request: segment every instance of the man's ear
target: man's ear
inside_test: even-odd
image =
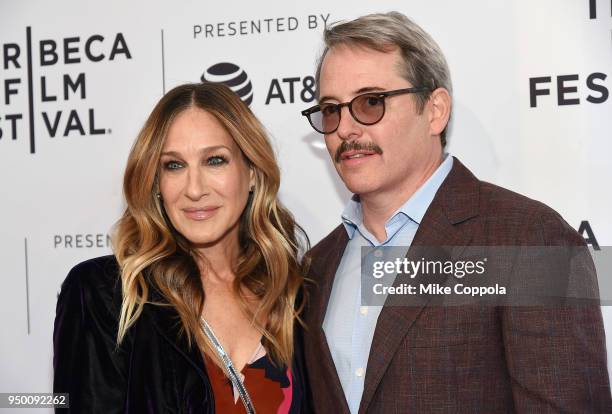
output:
[[[449,121],[452,104],[452,100],[448,91],[444,88],[438,88],[432,92],[426,105],[429,107],[429,111],[430,135],[435,136],[439,136],[446,127]]]

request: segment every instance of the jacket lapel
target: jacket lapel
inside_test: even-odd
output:
[[[208,381],[203,358],[201,353],[194,340],[190,347],[186,335],[182,329],[182,324],[177,311],[156,291],[152,288],[151,293],[153,301],[162,304],[158,305],[147,303],[142,315],[147,314],[154,328],[162,338],[168,342],[176,351],[188,361],[195,371],[203,380]]]
[[[414,254],[414,246],[467,246],[473,233],[467,228],[463,228],[460,224],[478,215],[479,201],[479,182],[466,167],[455,158],[452,170],[438,191],[420,224],[407,256]],[[399,346],[420,314],[427,304],[427,299],[422,298],[413,306],[383,306],[377,322],[370,351],[363,393],[359,413],[366,413],[369,405],[382,378]],[[394,285],[401,283],[402,279],[397,277]],[[390,295],[386,303],[393,299]]]
[[[318,326],[322,325],[325,316],[333,285],[334,277],[341,260],[348,241],[348,236],[342,224],[336,228],[326,239],[320,247],[324,255],[318,255],[312,265],[309,274],[318,274],[314,282],[317,286],[318,294],[312,298],[311,306],[313,320]]]
[[[316,294],[310,295],[305,321],[312,339],[308,342],[316,348],[305,352],[312,353],[318,362],[311,370],[311,382],[313,398],[326,398],[323,396],[331,396],[327,400],[327,406],[334,405],[334,412],[350,413],[344,394],[322,326],[330,297],[336,271],[339,265],[348,241],[348,236],[344,228],[341,224],[317,246],[317,252],[313,257],[313,261],[308,274],[312,276],[313,281],[307,282],[315,285],[309,290],[317,290]]]

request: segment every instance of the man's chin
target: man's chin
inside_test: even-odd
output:
[[[359,181],[352,179],[348,180],[343,180],[345,185],[350,192],[362,196],[367,195],[375,192],[377,188],[376,186],[370,183],[364,183],[363,181]]]

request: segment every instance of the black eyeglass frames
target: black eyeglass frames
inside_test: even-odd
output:
[[[384,117],[385,111],[385,98],[402,94],[427,92],[430,88],[420,87],[412,87],[395,90],[379,92],[370,92],[358,95],[349,102],[339,103],[338,104],[325,102],[304,110],[300,113],[308,118],[309,122],[314,129],[321,134],[330,134],[336,131],[340,123],[342,107],[347,106],[352,117],[358,122],[364,125],[372,125],[377,123]]]

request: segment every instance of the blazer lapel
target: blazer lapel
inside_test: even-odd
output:
[[[473,233],[466,228],[459,229],[457,225],[473,217],[478,214],[479,182],[464,165],[454,158],[452,170],[438,191],[419,226],[411,246],[466,246],[470,240]],[[369,405],[382,378],[399,346],[420,314],[427,304],[428,299],[422,298],[413,306],[384,306],[378,319],[370,351],[363,393],[359,413],[366,413]],[[403,280],[398,276],[394,284],[398,285]],[[414,249],[411,247],[407,255],[409,258]],[[386,303],[393,299],[390,295]]]
[[[344,396],[344,392],[342,388],[322,325],[330,297],[336,271],[339,265],[348,241],[348,236],[344,228],[341,224],[325,239],[317,246],[321,253],[317,253],[312,262],[308,274],[314,276],[312,281],[308,282],[317,293],[312,295],[308,299],[308,310],[305,314],[305,321],[312,339],[311,344],[315,348],[313,354],[318,361],[316,365],[318,372],[312,372],[311,383],[314,398],[322,398],[326,395],[331,396],[326,403],[334,406],[334,412],[350,413]],[[319,387],[323,391],[316,391]],[[306,352],[311,353],[308,349]]]
[[[151,295],[153,300],[158,303],[162,303],[162,305],[146,304],[143,313],[148,315],[153,326],[160,336],[165,340],[181,355],[188,361],[195,371],[203,380],[207,381],[207,376],[203,358],[201,353],[194,340],[190,347],[186,335],[182,329],[182,324],[179,316],[177,312],[159,293],[152,289]]]
[[[321,327],[325,316],[333,285],[335,274],[339,265],[348,242],[348,236],[343,226],[338,226],[329,236],[320,248],[325,254],[316,256],[316,261],[313,261],[309,274],[317,273],[315,283],[318,294],[312,298],[311,308],[313,320],[317,325],[315,326]]]

